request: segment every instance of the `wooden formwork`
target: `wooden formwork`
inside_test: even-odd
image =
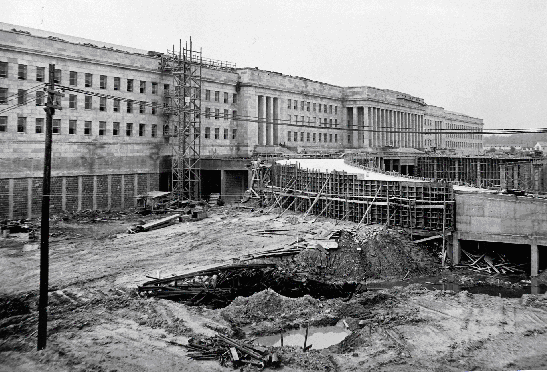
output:
[[[501,165],[501,187],[505,189],[516,189],[541,194],[547,193],[547,161],[543,159],[535,159],[531,161],[510,162]]]
[[[299,168],[297,165],[284,165],[276,164],[272,168],[270,191],[281,208],[301,212],[357,222],[385,224],[408,228],[435,231],[448,231],[454,229],[454,195],[452,186],[448,183],[428,182],[365,180],[361,175],[338,172],[327,173]]]

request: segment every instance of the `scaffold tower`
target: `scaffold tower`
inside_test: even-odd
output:
[[[168,118],[169,126],[172,130],[172,136],[169,140],[172,148],[172,193],[175,200],[199,200],[201,196],[200,158],[201,136],[201,97],[202,75],[202,52],[193,50],[191,37],[183,49],[181,40],[179,44],[179,50],[177,54],[173,46],[173,52],[168,52],[162,60],[161,66],[162,72],[170,73],[173,77],[173,89],[168,91],[164,104],[164,112]]]

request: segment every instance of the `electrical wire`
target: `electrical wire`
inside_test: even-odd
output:
[[[46,83],[42,83],[25,90],[25,94],[26,92],[27,94],[33,92],[46,85]],[[6,97],[6,102],[12,99],[16,99],[21,94],[18,92],[16,93]]]

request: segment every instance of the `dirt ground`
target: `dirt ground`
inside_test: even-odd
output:
[[[249,337],[273,333],[308,323],[325,326],[344,319],[353,333],[341,343],[326,349],[303,352],[301,348],[285,347],[279,349],[284,371],[389,371],[428,370],[434,371],[547,369],[547,295],[526,295],[521,298],[507,298],[448,291],[432,291],[418,285],[358,293],[351,300],[337,299],[320,301],[307,296],[292,300],[267,290],[245,299],[239,298],[226,308],[214,310],[203,307],[191,307],[173,301],[138,297],[136,287],[152,277],[164,277],[222,263],[228,263],[245,254],[289,245],[299,238],[314,239],[334,230],[356,225],[323,219],[310,223],[315,218],[289,214],[277,219],[277,214],[230,207],[212,209],[209,219],[180,223],[159,230],[127,235],[126,229],[138,220],[156,218],[131,215],[105,219],[59,220],[53,223],[50,250],[49,342],[45,351],[36,352],[37,294],[39,279],[39,249],[27,242],[24,234],[0,240],[0,371],[104,371],[115,372],[166,371],[231,371],[214,361],[196,361],[188,359],[186,349],[167,342],[185,343],[191,337],[211,336],[219,331],[234,336],[245,326]],[[402,277],[405,273],[388,262],[384,271],[374,273],[374,279],[385,272]],[[263,235],[258,232],[264,228],[290,229],[285,235]],[[363,239],[367,231],[376,227],[364,227],[359,236]],[[403,252],[400,256],[407,260],[417,257]],[[374,260],[383,247],[369,259]]]

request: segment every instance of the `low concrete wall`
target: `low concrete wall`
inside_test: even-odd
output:
[[[455,194],[456,202],[456,229],[460,240],[496,241],[517,244],[530,244],[531,240],[535,239],[539,245],[547,245],[547,199],[543,199],[527,197],[517,197],[513,195],[481,194],[459,193]]]

